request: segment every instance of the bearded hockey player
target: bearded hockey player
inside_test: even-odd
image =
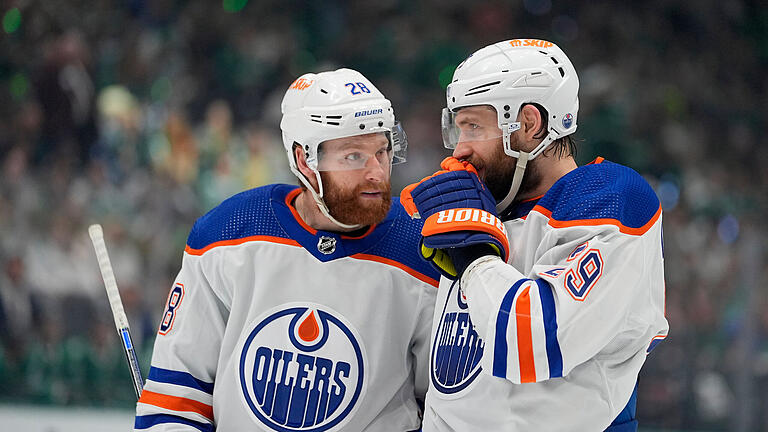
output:
[[[421,254],[443,273],[434,315],[430,363],[430,382],[425,411],[423,432],[524,431],[636,431],[635,406],[637,377],[649,351],[667,335],[668,325],[664,315],[664,294],[661,204],[647,182],[632,169],[600,159],[579,168],[574,160],[571,136],[577,127],[578,79],[574,67],[563,51],[550,41],[519,39],[496,43],[474,53],[458,67],[447,90],[447,107],[443,113],[443,143],[454,152],[436,174],[406,188],[401,196],[406,209],[425,220]]]
[[[150,372],[136,410],[135,431],[408,431],[420,428],[420,405],[427,388],[428,341],[439,274],[417,255],[421,223],[414,223],[396,199],[390,199],[391,165],[404,161],[406,141],[389,102],[364,75],[346,68],[330,72],[303,75],[290,86],[283,100],[281,130],[291,169],[303,187],[276,184],[245,191],[226,200],[196,222],[189,236],[181,269],[170,292],[155,344]]]

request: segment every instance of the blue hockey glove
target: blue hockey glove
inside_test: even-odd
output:
[[[413,217],[422,217],[426,218],[422,233],[421,255],[447,277],[453,279],[457,278],[474,259],[489,254],[496,254],[506,261],[509,255],[508,242],[505,227],[496,214],[495,201],[488,190],[479,178],[474,167],[467,162],[448,157],[440,164],[443,169],[417,183],[407,186],[401,194],[401,201],[409,214]]]
[[[401,193],[401,202],[411,217],[420,218],[426,218],[439,211],[454,208],[477,208],[486,210],[495,214],[495,200],[479,178],[476,169],[468,161],[460,161],[452,157],[448,157],[442,161],[441,165],[443,169],[427,177],[416,183],[406,186]]]

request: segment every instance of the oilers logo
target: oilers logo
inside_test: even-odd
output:
[[[464,389],[474,381],[482,370],[480,362],[484,349],[484,342],[474,329],[467,307],[466,299],[458,287],[458,283],[454,281],[449,291],[432,347],[430,371],[431,379],[435,389],[439,392],[445,394],[451,394],[456,393]]]
[[[567,129],[571,127],[573,123],[573,114],[569,113],[566,113],[563,118],[562,121],[563,127]]]
[[[309,431],[316,432],[337,430],[357,407],[364,391],[364,378],[365,356],[357,335],[338,313],[318,305],[304,305],[298,306],[284,305],[257,323],[244,342],[240,357],[239,376],[244,401],[259,422],[273,430],[282,432],[295,431]]]

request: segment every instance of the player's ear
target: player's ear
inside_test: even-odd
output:
[[[520,131],[524,138],[524,142],[528,142],[536,140],[540,141],[539,133],[543,126],[543,119],[540,111],[533,104],[527,104],[522,107],[518,118],[521,124],[521,128]]]
[[[306,159],[305,153],[302,148],[298,145],[294,145],[293,149],[294,155],[296,162],[297,167],[302,174],[307,178],[312,186],[316,188],[317,186],[317,181],[315,176],[315,172],[308,166]]]

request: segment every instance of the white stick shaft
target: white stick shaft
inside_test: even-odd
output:
[[[98,224],[94,224],[89,227],[89,234],[93,243],[99,266],[105,286],[108,298],[118,333],[123,328],[129,328],[127,317],[125,313],[112,268],[104,240],[102,227]]]
[[[128,362],[135,391],[137,398],[141,396],[143,385],[143,379],[140,370],[138,360],[132,340],[128,321],[123,306],[105,244],[102,227],[98,224],[94,224],[89,227],[89,232],[95,251],[109,301],[115,323]]]

